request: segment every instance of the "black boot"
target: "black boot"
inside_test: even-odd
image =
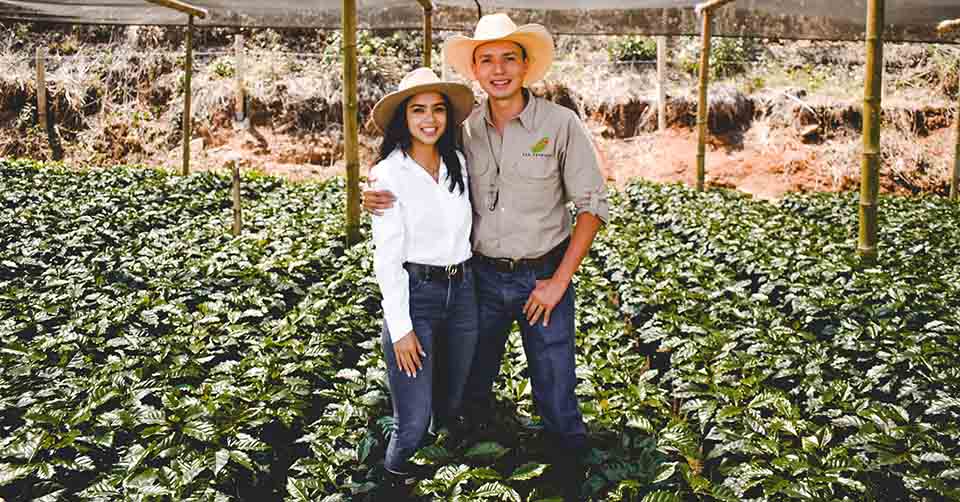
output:
[[[469,438],[474,441],[479,441],[488,437],[492,431],[492,426],[494,419],[494,401],[484,399],[465,405],[462,413],[460,417],[460,434],[465,438]]]
[[[581,502],[581,496],[582,486],[585,480],[585,471],[582,456],[577,452],[566,452],[558,456],[555,464],[557,485],[560,487],[564,502]]]
[[[585,499],[582,495],[582,488],[586,479],[586,459],[590,450],[588,438],[579,439],[573,438],[565,438],[549,432],[540,435],[546,442],[544,450],[552,464],[549,474],[551,484],[559,488],[564,502],[580,502]]]
[[[412,474],[396,474],[386,470],[380,485],[377,489],[373,498],[373,502],[410,502],[414,500],[413,492],[418,478]]]

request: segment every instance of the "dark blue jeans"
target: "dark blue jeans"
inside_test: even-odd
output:
[[[385,321],[382,336],[382,346],[386,362],[395,426],[388,445],[384,464],[387,469],[395,473],[406,473],[409,469],[409,459],[423,443],[433,416],[442,425],[459,414],[464,388],[474,355],[478,333],[478,316],[474,269],[468,264],[461,280],[421,280],[410,277],[410,309],[414,332],[427,355],[421,358],[423,368],[414,379],[406,375],[397,364],[389,331]]]
[[[553,275],[560,260],[538,268],[522,267],[512,272],[501,272],[479,258],[475,260],[480,319],[480,335],[473,364],[464,399],[470,407],[488,407],[492,400],[493,384],[499,373],[508,335],[514,322],[519,322],[523,345],[527,360],[534,402],[543,421],[546,432],[555,437],[563,448],[579,451],[586,445],[586,428],[579,409],[575,389],[577,384],[575,372],[575,294],[573,284],[568,287],[564,295],[552,312],[549,326],[543,327],[542,319],[533,325],[528,324],[522,310],[538,280],[547,279]]]

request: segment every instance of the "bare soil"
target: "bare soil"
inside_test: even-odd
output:
[[[807,145],[793,129],[755,127],[745,132],[711,135],[707,144],[706,186],[736,189],[758,198],[776,200],[791,192],[830,192],[856,190],[859,185],[859,137],[848,137]],[[250,133],[223,127],[213,133],[203,133],[205,146],[195,139],[191,163],[195,170],[219,170],[231,160],[238,159],[243,167],[296,181],[323,179],[344,173],[342,142],[318,135],[298,137],[264,128],[259,131],[270,146],[262,148]],[[662,183],[682,183],[694,187],[697,139],[695,130],[683,127],[674,127],[662,132],[641,133],[631,138],[604,137],[604,124],[590,122],[602,164],[603,173],[611,184],[619,188],[636,178]],[[917,138],[919,148],[943,160],[928,176],[945,180],[948,161],[951,156],[953,135],[948,127]],[[881,191],[885,193],[908,194],[920,192],[945,190],[946,186],[933,188],[915,180],[917,172],[899,172],[894,164],[881,172]],[[375,160],[378,137],[362,136],[360,154],[361,176],[365,176]],[[165,166],[174,171],[181,165],[181,151],[177,147],[162,158],[152,159],[148,164]]]

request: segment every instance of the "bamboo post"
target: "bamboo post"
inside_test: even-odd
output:
[[[958,84],[958,108],[955,121],[955,147],[953,169],[950,185],[950,199],[955,201],[960,199],[960,188],[957,187],[960,185],[960,84]]]
[[[711,11],[735,0],[709,0],[698,4],[695,7],[695,12],[699,15],[704,12]]]
[[[705,180],[705,146],[708,129],[708,101],[709,61],[711,46],[711,35],[712,11],[704,10],[701,14],[702,19],[701,38],[701,50],[699,68],[699,83],[697,117],[697,128],[698,136],[696,164],[696,188],[699,192],[704,190]]]
[[[666,80],[666,62],[667,36],[657,36],[657,67],[658,89],[658,130],[663,131],[667,128],[666,111],[666,92],[665,88]]]
[[[441,46],[441,80],[445,82],[449,81],[448,78],[449,75],[448,70],[448,66],[446,62],[445,44]]]
[[[423,66],[427,68],[431,68],[432,58],[432,8],[423,7],[423,52],[424,50],[423,59]]]
[[[199,7],[194,6],[188,3],[177,0],[147,0],[148,2],[168,8],[176,10],[192,16],[200,17],[202,19],[206,18],[207,14],[207,10]]]
[[[231,161],[232,175],[232,188],[233,210],[233,219],[232,234],[235,236],[240,236],[242,228],[241,203],[240,180],[239,164],[235,161]]]
[[[696,180],[696,188],[699,192],[704,190],[705,180],[705,147],[708,128],[708,94],[709,72],[709,60],[711,45],[712,17],[714,10],[735,0],[709,0],[695,6],[695,12],[701,16],[702,23],[701,32],[701,50],[699,68],[699,81],[697,119],[698,140],[697,151]]]
[[[882,82],[883,52],[884,0],[868,0],[867,8],[866,63],[866,73],[864,93],[863,128],[863,150],[861,168],[861,182],[859,212],[859,229],[858,252],[861,259],[866,263],[874,263],[878,255],[877,243],[878,223],[878,197],[879,185],[881,93]]]
[[[960,85],[958,85],[958,108],[955,123],[955,148],[953,166],[949,194],[950,199],[955,201],[960,199],[960,169]],[[956,29],[960,29],[960,19],[942,21],[937,28],[940,33],[945,33]]]
[[[181,174],[185,176],[190,173],[190,154],[191,122],[192,116],[191,107],[192,89],[191,85],[193,66],[193,38],[194,16],[189,14],[186,30],[184,71],[185,69],[184,88],[183,131],[183,154]]]
[[[236,35],[234,44],[235,62],[236,95],[235,106],[235,121],[240,122],[244,121],[246,117],[245,108],[245,97],[244,76],[245,64],[243,51],[244,51],[244,35]]]
[[[343,94],[344,150],[347,180],[346,237],[348,244],[353,244],[359,241],[359,224],[360,208],[359,185],[358,119],[356,33],[357,19],[356,0],[344,0],[342,15],[343,43],[344,60],[343,67]]]
[[[37,47],[36,52],[36,82],[37,104],[38,123],[42,131],[46,134],[48,126],[47,115],[47,90],[45,74],[46,47]]]

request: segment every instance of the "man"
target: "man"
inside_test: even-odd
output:
[[[542,26],[533,24],[517,27],[505,14],[492,14],[480,19],[473,38],[456,35],[445,42],[446,60],[458,73],[478,82],[487,96],[462,127],[474,216],[472,236],[480,317],[480,333],[464,401],[473,410],[491,409],[493,384],[499,372],[506,340],[514,321],[518,321],[528,362],[534,400],[551,444],[559,445],[554,455],[557,478],[562,481],[565,501],[577,501],[583,478],[582,458],[587,449],[587,432],[576,399],[574,288],[570,281],[587,253],[600,226],[608,217],[606,187],[588,131],[572,111],[533,95],[524,87],[542,79],[552,64],[554,49],[552,37]],[[392,194],[367,190],[364,194],[364,207],[375,213],[392,205]],[[571,200],[576,208],[576,226],[572,229],[571,215],[565,204]]]

